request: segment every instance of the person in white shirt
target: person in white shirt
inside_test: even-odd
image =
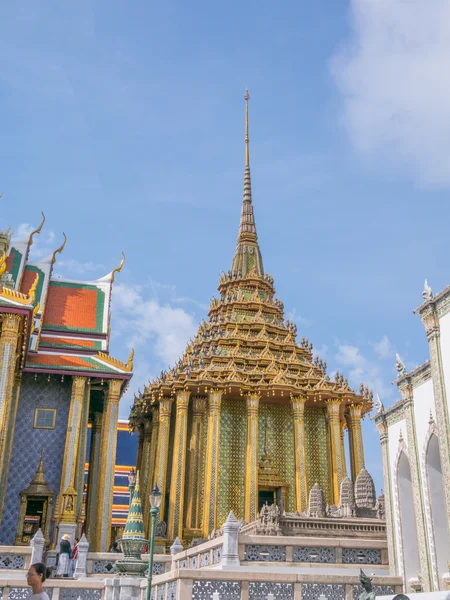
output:
[[[43,584],[47,577],[47,567],[42,563],[35,563],[31,565],[27,573],[27,583],[32,589],[32,594],[28,598],[28,600],[49,600],[49,596],[47,594],[44,589]]]

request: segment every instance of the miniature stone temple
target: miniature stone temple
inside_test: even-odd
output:
[[[313,353],[313,344],[304,338],[297,342],[297,326],[285,318],[283,302],[276,297],[273,277],[265,272],[255,224],[250,172],[248,122],[248,97],[246,93],[246,119],[244,189],[237,243],[230,270],[219,277],[218,296],[211,300],[207,321],[202,322],[194,339],[189,341],[183,355],[174,367],[163,372],[136,397],[130,415],[130,424],[139,434],[140,441],[137,467],[140,471],[144,503],[155,483],[162,492],[161,520],[167,524],[167,538],[171,541],[178,537],[186,543],[195,538],[206,538],[225,521],[229,512],[248,523],[256,522],[264,505],[276,505],[286,518],[330,517],[377,518],[373,483],[365,468],[361,420],[372,409],[372,392],[362,384],[356,393],[341,372],[332,379],[328,376],[326,363]],[[350,464],[345,460],[348,439]],[[147,519],[146,534],[150,531]]]

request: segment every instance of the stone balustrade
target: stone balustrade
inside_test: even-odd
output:
[[[9,571],[12,572],[27,570],[31,563],[32,548],[29,546],[8,546],[0,545],[0,573],[5,574]]]
[[[174,569],[186,569],[184,568],[195,569],[212,567],[216,567],[222,562],[223,548],[223,536],[222,536],[188,549],[173,555],[173,565]]]
[[[206,572],[193,569],[185,569],[153,577],[151,600],[210,600],[216,592],[219,598],[226,598],[226,600],[262,600],[272,593],[275,600],[318,600],[322,594],[329,600],[357,600],[362,590],[359,583],[359,577],[355,575],[325,575],[283,572],[282,581],[279,574],[264,571],[256,572],[240,570],[210,570]],[[387,576],[379,577],[373,577],[374,590],[378,596],[402,593],[402,581],[400,577]],[[141,592],[139,600],[145,600],[147,583],[144,579],[140,584]]]
[[[114,566],[116,561],[123,558],[123,553],[103,553],[89,552],[87,559],[87,575],[94,577],[113,577],[117,576]],[[155,554],[153,561],[153,574],[155,575],[164,573],[170,570],[171,564],[171,556],[166,554]],[[149,554],[145,554],[141,558],[148,563]]]
[[[302,537],[300,542],[299,538],[293,538],[289,536],[263,536],[245,535],[239,534],[239,558],[242,565],[258,562],[280,562],[292,564],[309,563],[320,563],[335,564],[342,568],[348,565],[353,567],[357,565],[363,567],[387,567],[388,563],[387,540],[335,539],[315,537]]]
[[[82,580],[56,579],[48,579],[45,583],[44,587],[51,600],[104,600],[104,595],[105,585],[103,580],[86,579]],[[3,600],[25,600],[31,595],[31,589],[27,585],[25,577],[0,577],[0,595]]]

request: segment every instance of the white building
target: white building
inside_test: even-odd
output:
[[[379,404],[375,420],[381,439],[384,478],[389,557],[392,572],[403,577],[406,591],[419,590],[428,591],[448,589],[450,550],[450,292],[450,286],[435,297],[425,281],[424,303],[414,312],[420,316],[425,328],[429,344],[429,360],[408,374],[401,360],[397,355],[397,368],[399,376],[396,383],[402,398],[390,408],[386,410]]]

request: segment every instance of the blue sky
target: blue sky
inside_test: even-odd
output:
[[[176,359],[206,311],[221,271],[229,269],[235,245],[242,193],[244,152],[244,89],[249,87],[252,181],[257,227],[266,270],[272,275],[287,312],[333,370],[342,370],[356,388],[362,380],[378,392],[387,406],[395,401],[395,351],[411,369],[428,358],[424,328],[412,311],[420,302],[425,276],[436,293],[450,282],[447,270],[450,169],[450,112],[447,58],[450,48],[450,9],[444,0],[435,0],[433,12],[421,0],[384,0],[251,2],[149,2],[25,0],[1,5],[2,39],[0,46],[0,184],[3,225],[22,231],[39,223],[41,209],[47,216],[46,227],[33,249],[35,258],[58,247],[64,230],[69,239],[55,273],[83,280],[100,277],[117,265],[123,249],[128,259],[113,292],[113,354],[125,360],[132,344],[136,347],[136,367],[131,392]],[[367,465],[380,489],[382,478],[378,437],[372,422],[365,420]],[[130,395],[122,403],[121,416],[128,414]]]

